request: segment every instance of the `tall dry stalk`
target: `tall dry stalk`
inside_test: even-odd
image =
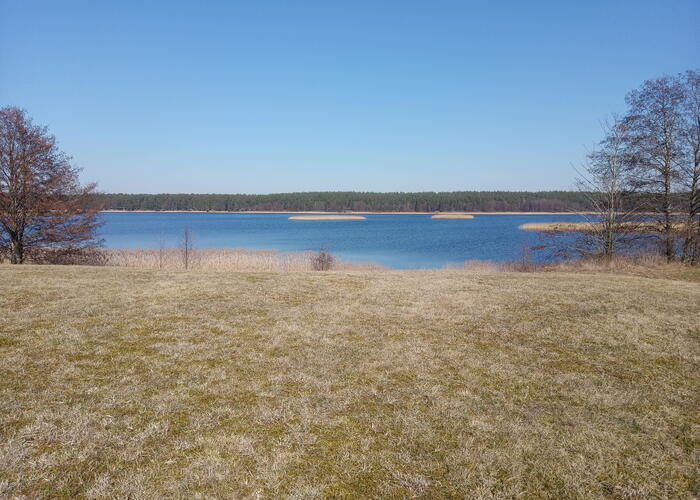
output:
[[[194,249],[194,242],[192,233],[190,229],[186,226],[183,230],[180,245],[182,259],[185,270],[189,269],[191,261],[192,253]]]

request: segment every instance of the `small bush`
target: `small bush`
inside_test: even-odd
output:
[[[334,265],[335,259],[332,254],[330,254],[326,248],[322,247],[312,258],[312,268],[316,271],[324,271],[331,270]]]

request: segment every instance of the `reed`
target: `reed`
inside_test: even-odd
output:
[[[197,271],[252,272],[295,272],[315,270],[315,261],[319,252],[308,251],[292,252],[280,252],[273,250],[251,250],[236,248],[223,248],[219,249],[206,249],[190,250],[188,268]],[[184,269],[183,255],[181,249],[104,249],[104,265],[111,266],[147,269],[162,269],[169,270]],[[370,262],[350,262],[334,257],[332,270],[378,270],[385,268],[381,264]]]
[[[534,222],[520,225],[518,229],[548,232],[598,232],[604,230],[601,224],[593,222]],[[631,233],[649,233],[660,232],[662,229],[659,223],[655,222],[624,222],[620,224],[620,231]],[[679,232],[686,227],[683,223],[676,223],[672,226],[674,231]]]

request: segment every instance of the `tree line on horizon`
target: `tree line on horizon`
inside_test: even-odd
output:
[[[504,211],[527,212],[567,212],[590,208],[586,195],[576,191],[551,191],[529,192],[501,191],[456,191],[452,192],[309,192],[262,194],[103,194],[96,195],[106,209],[116,210],[195,211],[358,211],[415,212],[470,211],[495,212]]]

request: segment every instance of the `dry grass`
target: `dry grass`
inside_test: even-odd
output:
[[[471,214],[459,213],[439,213],[434,215],[430,218],[435,219],[472,219],[475,217]]]
[[[310,221],[333,221],[356,220],[366,220],[366,217],[362,216],[352,215],[304,215],[302,216],[291,216],[288,218],[289,220]]]
[[[601,230],[601,225],[593,222],[536,222],[534,223],[526,223],[519,226],[519,229],[526,230],[542,231],[565,232],[593,232]],[[660,231],[660,224],[652,222],[624,222],[619,224],[622,231],[639,233]],[[677,223],[673,225],[675,231],[682,231],[686,227],[684,223]]]
[[[552,262],[536,262],[525,259],[502,262],[482,260],[472,260],[446,265],[445,269],[467,271],[472,274],[511,272],[566,273],[589,274],[599,274],[603,273],[634,276],[650,278],[662,278],[692,281],[700,283],[700,266],[691,266],[678,262],[668,263],[664,255],[652,253],[640,253],[627,255],[616,255],[612,258],[588,258],[564,260]]]
[[[485,273],[489,274],[497,272],[502,272],[504,269],[504,263],[495,261],[483,260],[468,260],[466,261],[447,264],[445,267],[446,270],[464,270],[473,273]]]
[[[700,283],[612,274],[500,273],[458,271],[285,273],[218,273],[109,268],[1,265],[0,282],[0,497],[125,498],[697,498],[700,493],[700,382]]]
[[[274,271],[293,272],[314,270],[318,253],[312,251],[283,253],[272,250],[253,250],[225,248],[221,249],[213,249],[191,250],[189,257],[190,261],[188,266],[191,270],[200,271],[243,272],[259,272]],[[110,266],[173,270],[184,269],[182,251],[177,249],[156,250],[150,249],[103,249],[102,253],[105,257],[105,265]],[[332,268],[338,270],[380,270],[385,268],[380,263],[346,261],[333,257]]]
[[[678,262],[668,263],[664,255],[650,253],[626,255],[617,255],[612,259],[598,258],[567,260],[541,265],[538,270],[549,272],[602,273],[624,274],[652,278],[666,278],[700,282],[700,266],[691,266]]]

